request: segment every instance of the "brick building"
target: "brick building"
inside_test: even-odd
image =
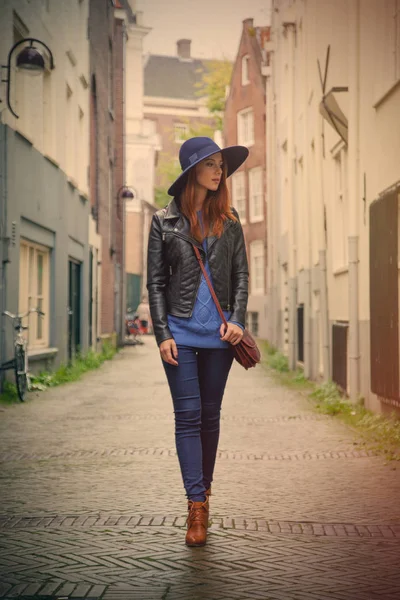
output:
[[[92,266],[91,273],[90,328],[91,345],[100,339],[116,336],[119,343],[122,339],[122,319],[124,299],[124,209],[121,190],[125,183],[124,126],[124,96],[125,92],[124,71],[124,53],[126,21],[135,20],[128,2],[123,0],[90,0],[89,11],[89,41],[90,63],[91,110],[90,147],[90,190],[92,222],[90,226],[91,240],[90,238]]]
[[[144,70],[144,116],[155,123],[156,132],[160,138],[160,149],[155,182],[156,186],[167,186],[162,174],[162,164],[169,160],[177,160],[180,146],[192,127],[208,126],[212,128],[216,125],[207,108],[205,99],[197,95],[198,89],[197,85],[200,81],[209,61],[191,58],[191,40],[182,39],[177,42],[177,56],[149,55],[146,60]]]
[[[245,19],[243,23],[243,29],[236,59],[234,65],[229,93],[227,98],[224,119],[224,142],[226,146],[237,144],[247,146],[250,151],[249,157],[244,164],[229,180],[233,204],[238,211],[243,226],[249,262],[250,276],[250,285],[247,318],[247,326],[256,335],[266,338],[266,324],[267,320],[265,296],[266,292],[266,201],[265,167],[266,163],[266,110],[265,79],[262,68],[266,65],[266,44],[269,39],[269,27],[253,27],[253,19]]]

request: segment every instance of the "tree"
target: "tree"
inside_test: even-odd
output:
[[[204,63],[205,67],[202,71],[202,76],[201,80],[195,84],[197,96],[206,98],[206,105],[209,111],[215,118],[218,131],[223,129],[223,116],[225,108],[226,94],[226,90],[230,83],[233,66],[229,60],[225,59],[221,61],[219,60],[208,61]]]

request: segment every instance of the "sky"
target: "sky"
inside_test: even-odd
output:
[[[254,26],[269,25],[270,7],[270,0],[131,0],[132,8],[136,3],[136,10],[143,12],[143,25],[153,29],[144,39],[144,53],[176,55],[176,43],[178,39],[187,38],[192,40],[191,53],[194,58],[234,59],[238,48],[242,27],[242,20],[249,18],[254,18]]]

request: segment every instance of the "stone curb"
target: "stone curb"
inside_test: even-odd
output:
[[[243,517],[228,517],[211,517],[211,530],[221,530],[256,531],[274,534],[299,534],[315,536],[337,537],[390,538],[400,538],[400,524],[396,523],[379,524],[359,523],[322,523],[299,521],[268,521],[264,519],[250,519]],[[75,515],[16,515],[12,516],[0,515],[0,530],[17,529],[85,529],[105,527],[109,528],[162,527],[185,527],[186,521],[186,516],[161,515],[147,515],[111,514],[95,515],[91,514]]]
[[[108,458],[130,456],[146,456],[169,457],[176,457],[176,450],[171,448],[132,448],[128,449],[120,448],[96,450],[83,450],[44,454],[26,453],[12,453],[0,455],[0,463],[15,462],[30,460],[74,459],[101,458]],[[238,451],[219,451],[217,457],[220,460],[227,460],[250,461],[254,460],[271,461],[287,461],[318,460],[347,459],[376,457],[379,454],[370,450],[348,451],[333,451],[312,453],[307,452],[301,453],[285,453],[273,455],[265,453],[245,453]]]

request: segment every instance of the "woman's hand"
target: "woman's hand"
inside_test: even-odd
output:
[[[176,344],[174,338],[169,339],[165,340],[160,344],[159,348],[162,359],[166,362],[175,366],[178,366],[177,357],[178,359],[178,352]]]
[[[221,340],[231,343],[233,345],[237,345],[241,340],[243,336],[243,330],[237,325],[228,322],[226,329],[224,323],[221,324],[220,332]]]

